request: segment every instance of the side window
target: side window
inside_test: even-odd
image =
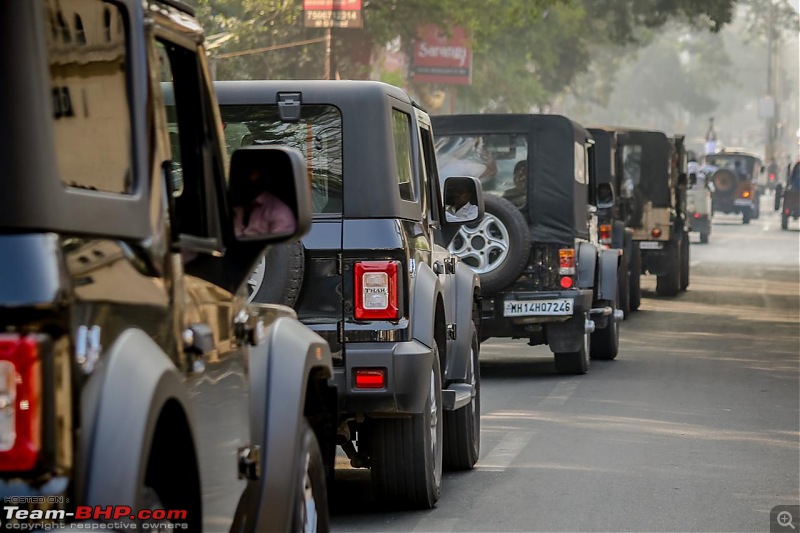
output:
[[[420,132],[422,147],[422,154],[427,183],[423,184],[426,191],[429,191],[429,200],[428,205],[430,206],[431,220],[439,220],[439,201],[440,193],[439,188],[440,184],[432,135],[429,129],[421,128]]]
[[[620,194],[622,198],[633,198],[635,188],[641,183],[641,171],[642,147],[639,145],[628,144],[623,145],[621,158],[622,170],[622,182]]]
[[[88,2],[80,0],[42,0],[49,28],[46,34],[48,44],[55,139],[59,174],[62,182],[69,187],[121,194],[132,194],[134,190],[131,141],[131,113],[127,88],[127,30],[122,11],[114,4],[100,1]]]
[[[575,180],[579,183],[584,184],[588,183],[586,149],[584,145],[580,143],[575,143],[574,148],[575,158],[574,156]]]
[[[218,234],[219,223],[213,196],[207,188],[211,186],[215,160],[207,150],[215,145],[211,140],[213,135],[208,108],[204,105],[207,100],[204,90],[205,85],[196,51],[179,46],[164,39],[158,39],[155,44],[159,65],[161,86],[168,101],[173,101],[175,105],[165,105],[171,152],[170,187],[174,198],[176,221],[180,234],[203,238],[212,238]]]
[[[411,121],[410,115],[396,109],[392,109],[392,118],[398,184],[400,192],[400,196],[403,200],[414,201],[415,197],[413,179]]]

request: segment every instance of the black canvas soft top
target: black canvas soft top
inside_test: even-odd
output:
[[[665,133],[659,131],[617,127],[601,127],[600,129],[616,132],[618,157],[623,157],[623,146],[628,145],[636,145],[641,146],[641,181],[638,187],[644,201],[650,201],[654,207],[670,207],[671,203],[670,184],[670,177],[669,173],[672,142]]]
[[[528,218],[533,239],[538,242],[573,244],[575,237],[588,238],[587,215],[589,197],[588,190],[589,177],[585,176],[586,183],[576,182],[575,153],[576,143],[583,148],[592,138],[589,132],[580,125],[563,116],[557,115],[523,114],[478,114],[474,115],[445,115],[432,117],[434,136],[469,134],[502,134],[515,133],[528,135],[528,156],[529,164],[528,191]]]
[[[614,185],[614,177],[612,171],[614,167],[613,157],[614,137],[614,132],[598,128],[587,128],[595,142],[595,182],[598,184],[610,184]]]

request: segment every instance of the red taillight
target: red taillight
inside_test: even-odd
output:
[[[559,249],[559,275],[575,275],[575,253],[574,249],[568,248],[566,249]]]
[[[612,240],[612,226],[609,224],[603,224],[598,226],[598,230],[599,242],[602,244],[610,244]]]
[[[784,214],[788,215],[790,214],[790,210],[789,209],[785,209],[784,212]]]
[[[700,218],[700,214],[698,213],[694,213],[694,218],[698,219]]]
[[[746,190],[742,192],[742,197],[745,198],[749,198],[751,194],[751,192]]]
[[[0,471],[20,471],[32,469],[36,464],[41,447],[41,418],[40,414],[41,396],[41,375],[38,343],[33,336],[21,337],[17,335],[3,334],[0,338]]]
[[[378,319],[391,320],[399,318],[397,276],[399,263],[395,261],[363,261],[355,264],[355,319],[360,320],[374,320]]]
[[[356,388],[367,389],[374,389],[385,388],[386,381],[385,378],[385,369],[356,369],[355,374],[355,384]]]
[[[572,278],[573,277],[565,276],[560,279],[560,286],[564,289],[568,289],[572,287],[574,283],[574,282]]]
[[[659,238],[662,234],[662,230],[659,228],[653,228],[651,232],[651,236],[654,238]]]
[[[770,173],[769,176],[769,181],[774,181],[776,178],[776,174],[774,173]]]

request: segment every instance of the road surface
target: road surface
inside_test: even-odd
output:
[[[445,474],[438,508],[428,511],[406,511],[380,508],[372,499],[366,470],[339,470],[331,497],[333,531],[769,531],[770,508],[783,504],[800,504],[800,373],[800,231],[795,221],[783,232],[765,197],[762,218],[744,227],[739,216],[717,215],[709,245],[692,244],[690,291],[672,300],[655,297],[655,277],[643,277],[644,299],[640,310],[622,324],[620,356],[613,362],[593,362],[587,376],[564,377],[555,373],[552,356],[546,347],[529,347],[522,341],[491,339],[482,345],[482,456],[475,471]]]

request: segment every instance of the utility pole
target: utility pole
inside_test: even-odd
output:
[[[325,30],[325,55],[324,64],[323,79],[328,80],[332,79],[331,58],[332,60],[332,28],[328,26]]]
[[[774,13],[773,0],[769,0],[768,19],[767,30],[768,34],[767,47],[767,97],[772,101],[772,113],[766,118],[767,126],[767,134],[765,150],[765,161],[768,163],[774,159],[774,126],[776,119],[775,114],[776,110],[773,79],[773,53]]]

